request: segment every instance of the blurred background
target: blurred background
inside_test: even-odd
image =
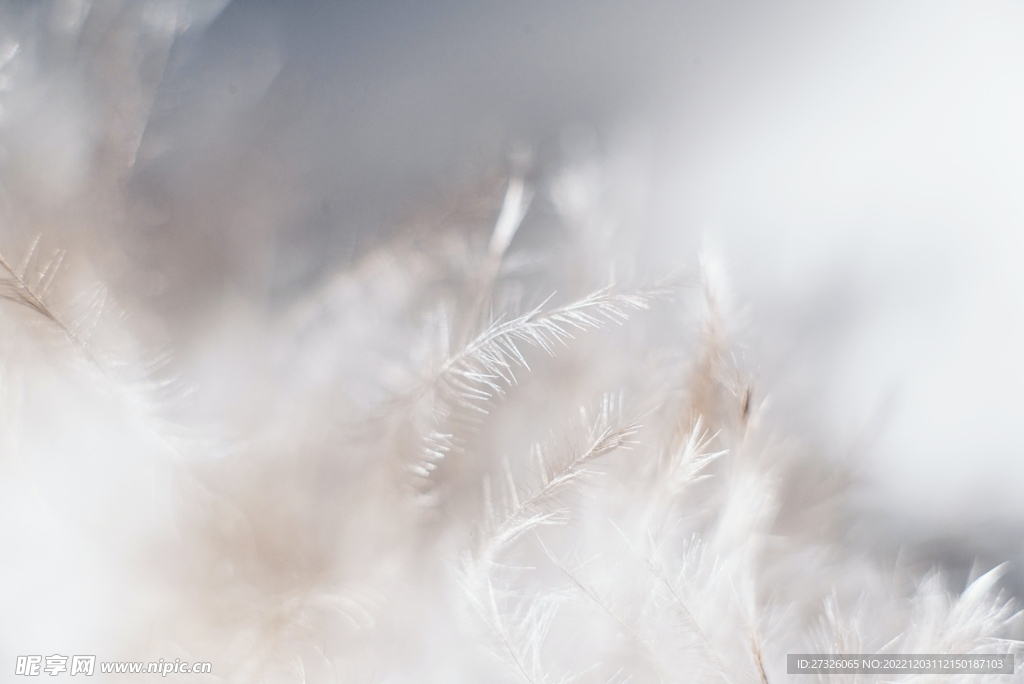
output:
[[[466,2],[234,2],[228,5],[199,39],[184,48],[162,84],[133,179],[152,228],[130,239],[159,276],[156,298],[169,315],[197,316],[197,300],[224,296],[213,283],[288,295],[369,249],[412,212],[500,170],[515,149],[531,149],[538,183],[565,166],[581,169],[628,207],[628,229],[637,231],[647,269],[693,265],[701,248],[713,249],[723,264],[749,365],[792,429],[862,458],[884,504],[940,526],[1024,520],[1020,483],[1024,477],[1024,268],[1024,7],[1015,2],[782,3]]]
[[[523,165],[539,195],[535,207],[602,194],[618,225],[634,236],[640,273],[698,267],[700,254],[722,267],[734,340],[783,428],[862,470],[861,504],[884,518],[895,539],[918,538],[941,553],[1020,555],[1024,472],[1024,270],[1024,5],[1018,2],[581,2],[284,2],[178,3],[176,15],[166,3],[7,3],[6,26],[44,24],[53,35],[94,36],[128,12],[140,12],[154,59],[143,64],[136,136],[119,147],[129,158],[115,184],[129,200],[122,220],[93,223],[122,295],[158,313],[185,376],[202,389],[201,349],[214,321],[248,302],[287,303],[378,246],[414,215]],[[74,80],[74,51],[56,39],[38,46],[39,87],[30,98],[6,104],[5,170],[39,167],[49,205],[89,185],[102,124],[125,112],[99,101],[101,76]]]

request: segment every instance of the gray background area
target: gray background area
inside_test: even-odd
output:
[[[629,215],[641,247],[641,266],[653,271],[696,264],[701,249],[721,262],[746,359],[786,428],[863,467],[872,505],[898,510],[909,529],[982,547],[1017,545],[1022,504],[1024,387],[1024,230],[1024,6],[1012,2],[846,3],[640,3],[590,2],[232,2],[198,39],[177,46],[146,131],[132,183],[139,199],[135,232],[122,237],[132,254],[158,275],[151,301],[183,330],[197,330],[231,295],[285,301],[378,244],[410,213],[504,170],[511,151],[529,147],[539,188],[559,167],[594,163],[605,183],[639,208]]]

